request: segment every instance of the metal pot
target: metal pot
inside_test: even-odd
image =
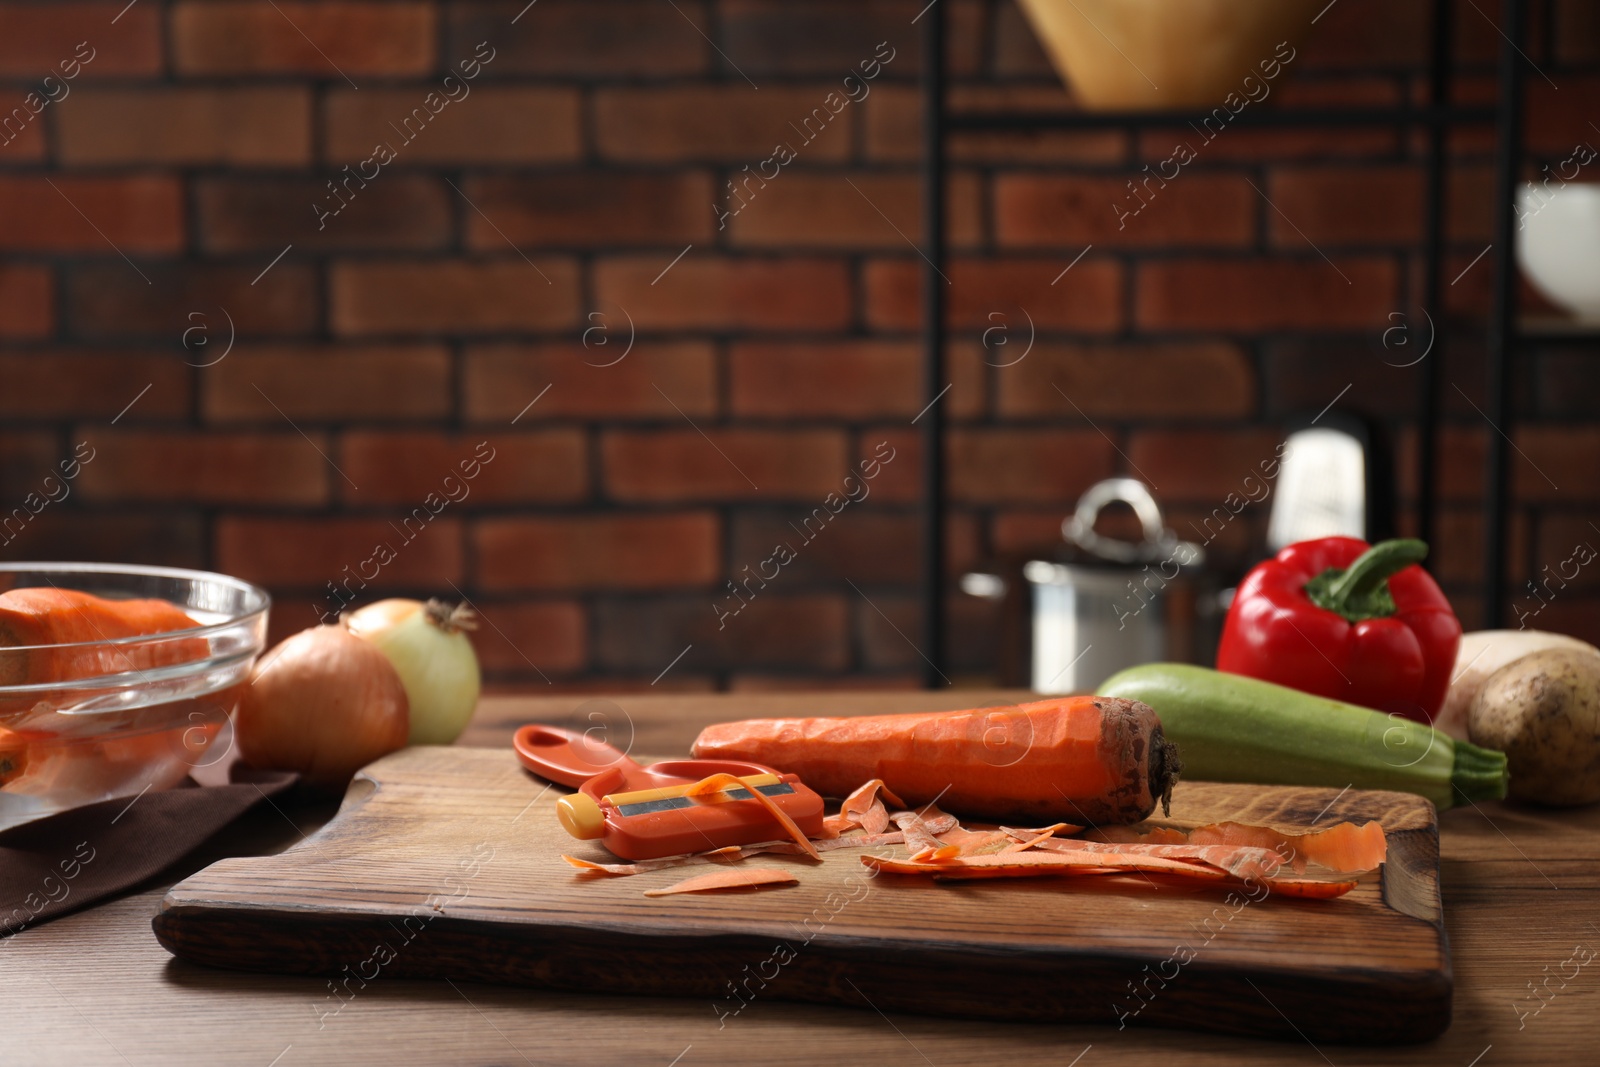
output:
[[[1098,482],[1082,496],[1073,515],[1061,524],[1065,543],[1057,560],[1030,559],[962,576],[961,589],[971,595],[1003,602],[1001,684],[1025,686],[1041,693],[1088,692],[1120,669],[1151,661],[1209,662],[1213,657],[1222,619],[1216,582],[1205,569],[1203,548],[1179,539],[1165,524],[1159,507],[1143,483],[1124,477]],[[1131,507],[1144,534],[1138,542],[1105,537],[1094,530],[1102,509],[1118,501]]]

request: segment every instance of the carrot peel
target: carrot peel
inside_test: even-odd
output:
[[[881,873],[930,874],[939,879],[958,880],[1003,877],[1023,877],[1081,873],[1098,874],[1109,868],[1117,872],[1144,871],[1174,874],[1211,881],[1228,879],[1226,873],[1192,863],[1155,857],[1114,854],[1083,854],[1023,852],[964,857],[949,863],[932,863],[886,859],[869,855],[861,857],[862,864]]]
[[[648,897],[657,897],[685,893],[798,884],[798,880],[792,873],[768,868],[749,870],[731,870],[714,872],[690,878],[666,887],[647,890],[643,894]]]
[[[854,834],[812,842],[820,853],[849,848],[863,848],[905,843],[904,833],[890,832],[878,835]],[[741,858],[761,854],[800,855],[804,853],[796,843],[787,840],[762,843],[743,847],[740,851]]]
[[[1004,827],[1000,829],[1012,837],[1022,833],[1032,834],[1000,849],[1002,854],[1026,850],[1036,846],[1050,839],[1060,830],[1066,829],[1069,824],[1061,823],[1035,831],[1018,831]]]
[[[1379,821],[1370,821],[1364,824],[1342,823],[1304,834],[1285,833],[1268,827],[1225,822],[1198,827],[1188,831],[1160,828],[1142,833],[1132,828],[1105,827],[1088,836],[1100,841],[1121,844],[1163,844],[1209,846],[1216,845],[1253,847],[1274,851],[1298,872],[1304,872],[1309,862],[1334,871],[1351,872],[1375,869],[1386,860],[1386,835]]]
[[[1328,899],[1344,895],[1357,887],[1358,881],[1326,881],[1314,879],[1262,879],[1262,883],[1271,891],[1281,895],[1317,899]]]
[[[822,857],[816,848],[787,813],[759,789],[747,789],[751,797],[763,805],[771,816],[780,824],[791,837],[811,858],[820,861]],[[746,789],[745,783],[736,776],[726,773],[716,773],[686,788],[683,795],[690,797],[695,797],[725,792],[729,789]]]
[[[618,876],[632,875],[677,866],[708,862],[723,863],[737,862],[745,856],[739,846],[727,846],[711,851],[625,863],[600,863],[564,854],[560,857],[570,865],[582,871]]]
[[[946,846],[936,836],[939,831],[934,829],[934,824],[916,812],[905,811],[894,813],[892,820],[902,831],[906,845],[915,853],[919,853],[940,850]],[[948,821],[947,830],[955,827],[954,817],[945,817]]]

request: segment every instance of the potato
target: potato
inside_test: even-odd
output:
[[[1489,677],[1501,668],[1530,653],[1548,648],[1576,648],[1600,652],[1591,645],[1563,634],[1526,630],[1488,630],[1462,634],[1450,685],[1444,703],[1432,722],[1432,726],[1459,740],[1469,740],[1468,718],[1475,699]]]
[[[1505,751],[1510,771],[1510,796],[1543,804],[1568,806],[1600,802],[1600,653],[1591,649],[1549,648],[1521,657],[1492,674],[1477,695],[1469,716],[1470,738],[1473,744]]]

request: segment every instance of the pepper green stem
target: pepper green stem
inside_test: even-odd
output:
[[[1330,568],[1307,583],[1305,590],[1309,599],[1320,608],[1337,613],[1352,623],[1394,615],[1396,607],[1388,587],[1388,580],[1391,576],[1424,559],[1428,552],[1427,544],[1417,539],[1390,539],[1371,546],[1346,569]]]

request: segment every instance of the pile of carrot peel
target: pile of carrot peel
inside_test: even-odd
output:
[[[826,837],[809,841],[789,822],[790,839],[631,863],[599,863],[563,855],[570,865],[597,875],[620,876],[701,863],[736,864],[749,857],[764,854],[803,855],[820,860],[820,853],[839,849],[903,846],[907,856],[862,855],[859,861],[876,873],[928,877],[940,881],[1051,876],[1136,876],[1153,885],[1220,885],[1252,883],[1284,896],[1321,899],[1339,897],[1357,887],[1356,875],[1376,869],[1386,857],[1386,839],[1380,823],[1342,823],[1304,834],[1289,834],[1266,827],[1226,822],[1189,829],[1118,827],[1089,830],[1064,823],[1038,828],[967,828],[933,805],[911,811],[876,779],[855,790],[824,823]],[[797,878],[774,869],[743,869],[703,875],[647,894],[651,895],[796,884]],[[710,778],[703,784],[709,792],[727,785]]]

